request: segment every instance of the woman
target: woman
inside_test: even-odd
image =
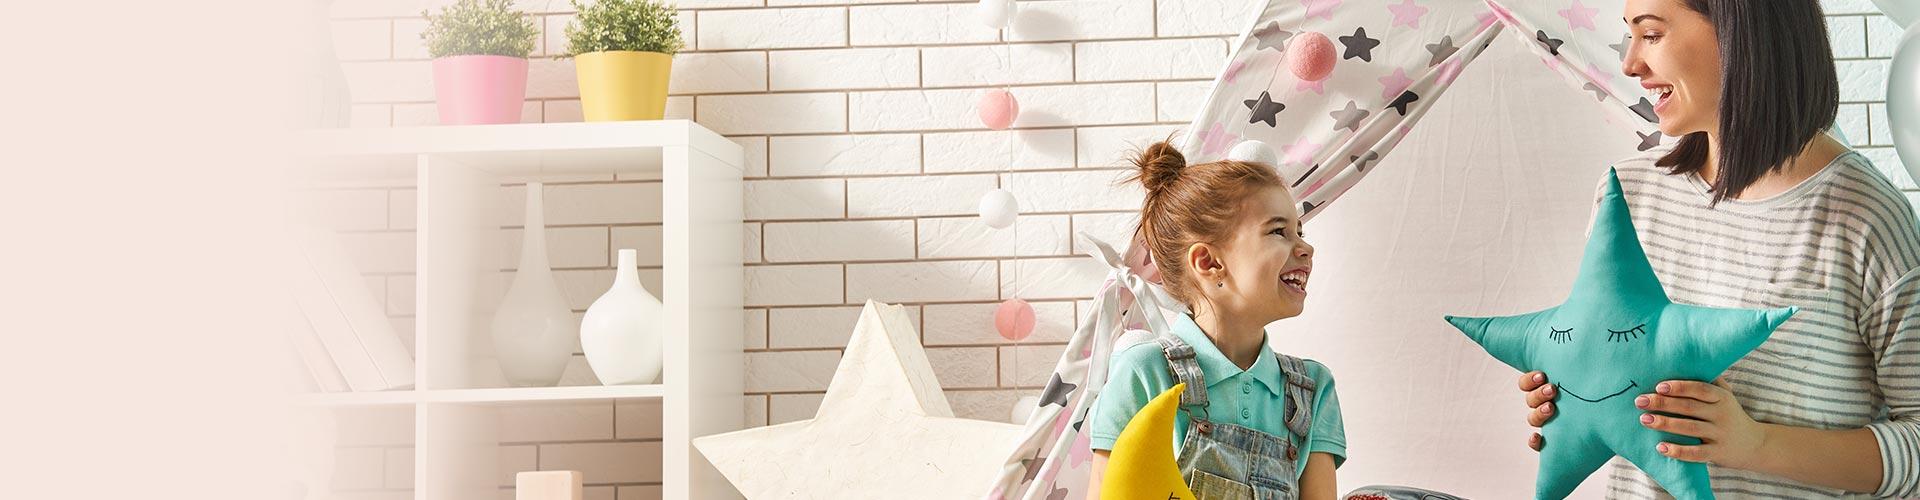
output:
[[[1668,380],[1635,400],[1646,412],[1634,424],[1703,440],[1699,446],[1660,443],[1658,451],[1675,459],[1708,464],[1716,494],[1741,497],[1834,498],[1920,495],[1920,224],[1905,196],[1863,157],[1821,132],[1836,114],[1838,87],[1821,9],[1815,0],[1628,0],[1624,18],[1634,35],[1622,67],[1659,99],[1655,108],[1662,134],[1682,139],[1650,156],[1622,161],[1617,167],[1643,246],[1673,301],[1719,307],[1798,307],[1802,311],[1715,383]],[[1618,457],[1609,467],[1610,498],[1667,498],[1655,482]],[[1554,416],[1556,391],[1546,374],[1533,372],[1520,379],[1536,428]],[[1536,433],[1530,446],[1553,446]]]

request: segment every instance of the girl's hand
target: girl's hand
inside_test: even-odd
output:
[[[1537,428],[1542,426],[1554,415],[1554,406],[1552,402],[1557,394],[1555,387],[1547,382],[1545,374],[1539,371],[1533,371],[1522,375],[1519,381],[1519,389],[1526,393],[1526,405],[1531,409],[1527,418],[1529,425]],[[1529,440],[1529,447],[1537,451],[1541,450],[1544,445],[1544,437],[1536,431]]]
[[[1640,420],[1643,426],[1660,431],[1702,439],[1702,445],[1686,445],[1664,442],[1657,445],[1660,454],[1676,459],[1742,469],[1752,469],[1760,458],[1767,439],[1766,428],[1748,415],[1723,380],[1712,384],[1696,381],[1675,380],[1658,383],[1655,393],[1641,395],[1635,399],[1635,406],[1649,412],[1641,415]]]

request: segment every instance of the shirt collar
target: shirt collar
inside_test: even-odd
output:
[[[1256,380],[1273,395],[1281,395],[1284,381],[1277,359],[1271,348],[1266,345],[1264,333],[1261,348],[1254,364],[1248,370],[1242,370],[1221,352],[1211,339],[1201,329],[1189,314],[1181,313],[1171,326],[1174,334],[1193,348],[1197,361],[1204,373],[1207,386],[1211,388],[1227,380],[1244,373]]]

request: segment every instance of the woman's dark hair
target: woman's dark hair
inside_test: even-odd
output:
[[[1768,172],[1781,169],[1835,119],[1839,98],[1838,84],[1822,8],[1817,0],[1684,0],[1687,7],[1705,16],[1715,28],[1723,65],[1717,179],[1713,179],[1713,203],[1738,195]],[[1709,145],[1703,132],[1682,136],[1673,150],[1656,162],[1674,174],[1699,172],[1706,161]]]

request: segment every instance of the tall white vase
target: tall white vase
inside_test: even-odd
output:
[[[572,352],[579,330],[550,270],[546,248],[541,183],[529,183],[526,188],[526,208],[520,260],[510,289],[493,318],[491,334],[499,364],[508,382],[516,386],[553,386],[560,381]]]
[[[618,266],[614,282],[610,289],[592,304],[586,312],[580,328],[582,350],[597,378],[606,385],[647,384],[656,380],[662,369],[662,303],[645,289],[638,280],[635,249],[620,249],[618,255]]]

